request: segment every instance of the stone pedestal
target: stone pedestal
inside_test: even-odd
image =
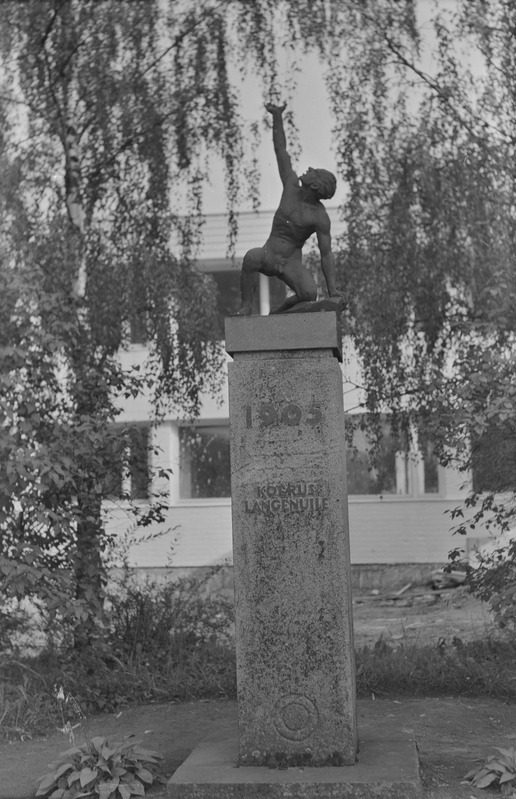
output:
[[[335,312],[268,317],[232,318],[226,322],[226,348],[235,360],[229,367],[234,578],[235,586],[239,736],[239,765],[276,766],[338,766],[354,764],[357,750],[352,619],[351,605],[342,377],[339,365],[340,339]]]
[[[339,362],[341,346],[335,311],[226,320],[226,348],[235,360],[229,367],[232,491],[238,694],[238,730],[226,740],[223,734],[199,744],[168,782],[168,799],[251,799],[257,797],[327,799],[413,799],[422,795],[415,742],[371,730],[362,730],[357,764],[357,747],[342,384]]]
[[[354,766],[294,767],[280,769],[251,766],[239,767],[235,764],[236,737],[201,743],[175,773],[169,783],[168,790],[169,799],[266,799],[364,799],[422,799],[423,792],[418,772],[418,758],[414,742],[397,734],[377,736],[366,731],[365,738],[361,736],[359,760]]]

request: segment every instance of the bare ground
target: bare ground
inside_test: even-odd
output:
[[[437,591],[420,587],[408,588],[404,593],[395,598],[393,593],[375,594],[371,592],[355,592],[353,602],[353,612],[355,636],[355,643],[358,648],[364,645],[373,643],[381,637],[388,641],[397,641],[402,640],[412,643],[420,641],[426,644],[437,644],[441,638],[449,642],[455,637],[466,641],[496,636],[498,632],[487,606],[469,594],[462,587]]]
[[[359,700],[358,705],[358,724],[375,725],[380,734],[406,735],[415,739],[418,747],[425,799],[489,799],[491,792],[471,788],[469,784],[463,784],[463,775],[489,753],[494,745],[507,746],[516,731],[516,707],[497,700],[469,700],[446,698],[387,700]],[[208,701],[187,703],[143,706],[95,718],[89,724],[88,735],[106,735],[115,741],[132,732],[144,741],[147,748],[158,750],[164,757],[164,772],[168,778],[203,738],[218,739],[234,732],[236,728],[236,703]],[[0,798],[5,799],[27,799],[34,795],[36,777],[46,772],[48,764],[70,745],[62,734],[57,733],[43,739],[0,745]],[[162,789],[152,793],[155,799],[166,795]],[[82,743],[82,733],[77,729],[77,742]]]

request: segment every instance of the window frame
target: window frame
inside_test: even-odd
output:
[[[437,491],[428,492],[424,491],[425,483],[425,463],[423,450],[410,449],[410,445],[405,449],[394,450],[395,460],[395,481],[398,455],[404,456],[405,480],[406,492],[350,493],[348,480],[347,500],[363,502],[379,501],[383,502],[410,501],[429,501],[442,499],[443,492],[440,463],[436,464],[437,474]],[[346,439],[345,447],[346,453],[346,473],[348,479],[348,452],[350,448]],[[417,476],[418,460],[422,465],[422,480]],[[345,426],[350,417],[358,416],[366,414],[354,414],[346,413],[345,418]],[[382,414],[387,422],[391,414]],[[367,455],[367,450],[357,450]]]
[[[130,499],[125,496],[121,496],[114,494],[105,494],[103,501],[110,504],[131,503],[143,505],[151,503],[153,488],[153,476],[152,472],[153,464],[153,437],[154,425],[149,421],[129,421],[111,424],[109,428],[113,431],[125,429],[129,431],[129,436],[132,429],[145,429],[147,432],[147,457],[146,464],[147,486],[147,495],[144,497],[139,497],[133,496],[132,483],[132,472],[130,463],[126,463],[126,454],[122,453],[121,494],[128,495]],[[127,446],[122,449],[127,453]]]
[[[212,504],[223,505],[228,505],[231,501],[231,474],[229,446],[229,438],[230,432],[229,421],[229,417],[224,417],[220,418],[204,418],[190,422],[182,421],[178,423],[179,455],[178,505],[208,505]],[[228,476],[229,494],[222,496],[187,497],[182,495],[183,477],[183,456],[182,431],[194,430],[204,428],[219,428],[227,431],[229,475]]]
[[[443,495],[442,491],[441,466],[437,463],[438,490],[433,492],[424,492],[424,470],[422,484],[414,475],[417,465],[414,457],[420,456],[424,466],[423,453],[419,451],[411,451],[395,450],[396,455],[399,452],[405,455],[407,468],[412,474],[407,473],[407,493],[386,492],[370,493],[347,493],[349,501],[362,503],[369,502],[396,502],[425,501],[442,500]],[[220,418],[205,418],[189,423],[183,421],[178,423],[179,446],[180,451],[177,505],[188,506],[216,505],[225,506],[231,504],[231,492],[226,496],[200,497],[190,497],[182,496],[181,430],[191,428],[207,428],[218,427],[227,429],[229,435],[229,417]],[[230,486],[231,471],[228,477]],[[346,444],[346,454],[349,449]],[[346,459],[346,469],[349,464]]]

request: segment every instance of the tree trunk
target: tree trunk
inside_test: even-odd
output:
[[[110,400],[108,390],[99,386],[98,371],[91,366],[90,337],[86,325],[82,325],[81,345],[72,353],[72,365],[75,378],[75,384],[77,424],[84,428],[84,439],[77,454],[76,470],[77,478],[77,501],[78,517],[76,531],[76,548],[74,562],[75,597],[82,606],[74,632],[74,647],[82,650],[92,645],[101,636],[104,611],[104,592],[106,576],[102,555],[103,544],[102,495],[99,485],[99,466],[102,462],[105,443],[102,434],[108,415]]]
[[[75,596],[82,606],[82,616],[78,618],[74,632],[74,647],[82,651],[94,644],[102,633],[102,624],[104,612],[104,591],[106,579],[105,568],[102,559],[102,538],[101,499],[96,492],[86,490],[78,496],[79,520],[77,526],[77,540],[74,564]]]

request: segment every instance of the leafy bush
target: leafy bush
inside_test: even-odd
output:
[[[233,603],[227,599],[208,595],[203,590],[205,581],[196,579],[183,579],[160,585],[147,581],[142,584],[132,581],[121,592],[117,589],[108,594],[111,622],[106,642],[109,649],[119,657],[144,657],[152,654],[168,658],[172,656],[176,663],[199,647],[231,643],[234,620]]]
[[[502,540],[501,544],[491,550],[477,552],[476,568],[470,570],[467,581],[468,588],[477,597],[491,605],[496,623],[501,629],[505,628],[510,631],[516,631],[516,540]]]
[[[141,748],[139,742],[128,736],[122,743],[111,743],[104,737],[93,738],[80,747],[73,747],[62,754],[60,758],[50,766],[51,772],[41,777],[36,796],[44,797],[48,796],[52,799],[74,799],[97,796],[101,799],[128,799],[132,796],[144,796],[146,787],[152,786],[155,780],[164,781],[157,768],[158,761],[162,758],[157,753]]]
[[[0,651],[5,652],[17,652],[19,639],[29,635],[31,630],[31,621],[28,613],[20,601],[6,597],[0,594]]]
[[[41,617],[40,632],[51,643],[63,644],[72,648],[77,642],[77,630],[88,624],[90,644],[99,638],[105,625],[105,619],[103,605],[105,595],[102,584],[97,596],[77,597],[76,585],[72,570],[58,566],[50,566],[44,563],[44,551],[38,546],[26,546],[20,543],[8,557],[0,551],[0,579],[2,583],[2,591],[1,602],[4,607],[9,607],[22,597],[29,601],[34,610]],[[93,583],[103,582],[102,571],[93,563],[85,566],[82,574]]]
[[[508,797],[512,797],[516,796],[516,749],[512,747],[508,749],[494,747],[498,754],[489,756],[485,764],[472,770],[465,775],[465,780],[469,780],[474,787],[481,788],[485,788],[489,786],[496,786],[500,787],[502,795]]]
[[[160,585],[138,582],[125,573],[122,586],[111,587],[105,614],[106,626],[99,629],[102,633],[87,651],[76,651],[64,619],[61,626],[56,623],[44,649],[36,655],[0,656],[0,736],[24,739],[52,727],[63,728],[67,722],[75,724],[78,719],[70,702],[57,706],[54,686],[64,686],[67,696],[73,696],[86,715],[102,712],[110,712],[139,703],[234,697],[236,693],[236,671],[233,641],[233,606],[230,600],[208,596],[205,580],[182,580]],[[49,622],[42,616],[40,623],[44,628]]]

